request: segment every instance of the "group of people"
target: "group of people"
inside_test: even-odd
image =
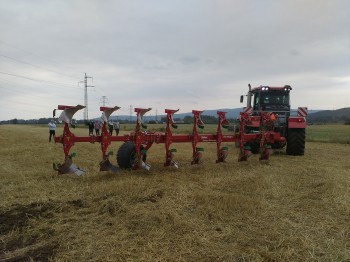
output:
[[[109,130],[109,134],[112,135],[113,135],[113,129],[115,130],[116,134],[116,136],[118,136],[120,128],[120,125],[118,121],[116,122],[112,122],[111,120],[108,124]]]
[[[91,119],[88,125],[89,131],[89,135],[94,135],[94,129],[97,137],[98,136],[100,135],[100,131],[102,127],[102,122],[98,121],[93,122]],[[109,134],[112,135],[113,135],[113,131],[114,129],[117,136],[118,136],[120,128],[120,125],[118,121],[116,122],[109,121],[108,126]],[[48,125],[49,131],[49,142],[51,142],[52,137],[55,138],[55,135],[56,125],[54,120],[51,120]]]
[[[98,136],[100,135],[100,131],[102,127],[102,123],[99,121],[95,121],[95,123],[91,120],[90,119],[89,126],[89,135],[93,135],[94,128],[95,130],[96,136]],[[120,125],[118,121],[116,122],[109,121],[108,126],[109,134],[112,135],[113,135],[113,130],[115,130],[117,136],[119,133],[120,129]]]
[[[91,119],[88,125],[89,131],[89,135],[94,135],[94,131],[95,129],[96,136],[100,135],[100,131],[102,127],[102,123],[99,121],[95,121],[95,124]]]

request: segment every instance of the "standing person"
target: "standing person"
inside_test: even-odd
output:
[[[96,136],[99,136],[100,135],[101,123],[97,120],[95,123],[95,128]]]
[[[51,137],[53,136],[54,139],[55,137],[55,133],[56,125],[54,121],[55,120],[51,120],[48,125],[49,131],[49,142],[51,142]]]
[[[108,126],[109,130],[109,134],[112,135],[113,135],[113,125],[112,121],[109,121]]]
[[[88,125],[89,129],[89,135],[93,135],[94,125],[93,121],[91,119]]]
[[[113,123],[113,124],[116,134],[116,136],[118,136],[120,128],[120,125],[118,121],[116,122]]]

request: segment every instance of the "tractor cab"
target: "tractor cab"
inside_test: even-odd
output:
[[[274,112],[278,113],[278,111],[285,112],[290,110],[290,99],[289,95],[292,88],[287,85],[283,87],[275,87],[263,86],[257,87],[252,89],[249,84],[249,90],[247,96],[247,107],[252,107],[253,111],[257,111],[257,112],[261,111]],[[241,98],[241,102],[243,102],[243,95]]]
[[[247,107],[252,108],[252,115],[259,115],[261,111],[268,112],[273,112],[277,117],[280,123],[285,123],[290,115],[290,90],[293,90],[288,84],[283,87],[279,87],[261,86],[253,88],[249,84],[249,90],[247,96]],[[243,102],[243,96],[241,96],[241,102]]]
[[[288,85],[281,87],[260,86],[253,88],[249,85],[249,90],[247,94],[247,108],[251,108],[252,115],[257,116],[261,115],[261,112],[272,112],[277,120],[275,123],[275,131],[279,133],[284,136],[286,135],[286,131],[288,127],[288,118],[289,120],[291,110],[290,105],[290,91],[292,88]],[[244,99],[244,96],[241,96],[241,103]],[[254,130],[259,127],[250,127]]]
[[[261,111],[259,110],[271,112],[280,111],[284,112],[286,111],[290,111],[289,89],[287,90],[282,89],[282,90],[271,89],[265,86],[263,90],[260,86],[259,89],[256,89],[252,90],[253,96],[253,111]]]

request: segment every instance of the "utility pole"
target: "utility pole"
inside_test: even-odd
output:
[[[131,123],[132,119],[132,105],[130,105],[130,116],[129,120]]]
[[[108,105],[108,98],[106,96],[102,96],[100,100],[100,104],[102,104],[102,106],[106,106],[107,103]]]
[[[79,83],[84,83],[84,107],[85,105],[84,112],[84,121],[88,121],[89,120],[88,113],[88,97],[87,88],[90,87],[95,87],[91,85],[88,85],[87,83],[87,79],[90,78],[91,78],[93,82],[93,77],[87,76],[85,72],[85,74],[84,81],[80,81]]]

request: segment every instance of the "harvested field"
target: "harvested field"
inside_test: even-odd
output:
[[[259,162],[258,156],[252,156],[248,162],[237,162],[238,153],[233,144],[228,144],[230,154],[226,163],[215,164],[215,144],[204,143],[204,164],[200,166],[190,166],[191,144],[177,144],[176,158],[180,163],[180,169],[164,168],[164,145],[153,145],[149,152],[148,161],[153,167],[150,171],[141,170],[135,171],[124,170],[117,174],[99,172],[98,164],[101,158],[99,144],[76,144],[71,151],[78,153],[74,163],[89,170],[84,176],[64,175],[58,176],[52,169],[52,163],[64,161],[62,145],[49,143],[47,127],[12,125],[1,125],[0,130],[0,181],[0,261],[127,261],[350,261],[350,145],[347,139],[344,143],[319,142],[314,134],[311,142],[307,142],[305,156],[301,157],[288,156],[281,152],[274,153],[268,162]],[[345,127],[342,135],[350,137],[350,127]],[[117,150],[121,143],[113,143],[110,149]],[[85,134],[86,130],[77,130],[72,132]],[[61,128],[56,133],[61,134]]]

